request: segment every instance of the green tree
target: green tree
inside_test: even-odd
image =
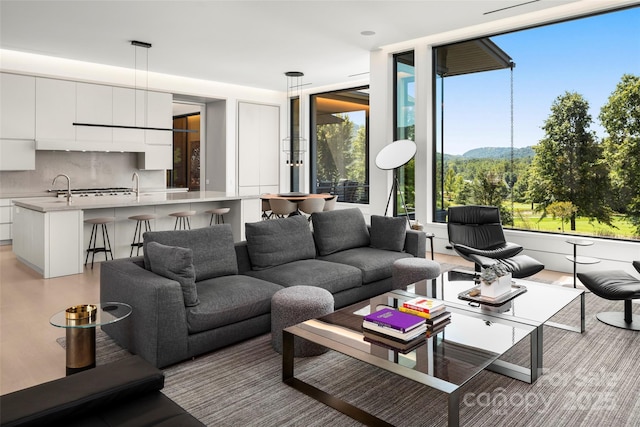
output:
[[[604,140],[604,158],[610,166],[610,178],[614,193],[614,207],[625,212],[636,227],[636,234],[640,235],[640,77],[625,73],[602,109],[599,118],[608,135]]]
[[[584,216],[611,225],[610,210],[603,202],[609,189],[608,170],[602,158],[602,149],[593,132],[589,130],[592,119],[588,112],[589,106],[587,101],[577,93],[566,92],[554,101],[551,107],[551,113],[543,125],[545,136],[534,149],[536,154],[533,160],[530,179],[532,201],[539,202],[543,209],[557,201],[569,201],[578,209],[570,217],[571,230],[574,231],[576,216]]]
[[[577,211],[577,209],[571,202],[557,201],[548,205],[545,210],[546,213],[552,215],[553,218],[561,218],[562,230],[564,234],[564,225]]]

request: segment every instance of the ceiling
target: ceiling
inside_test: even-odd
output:
[[[307,0],[285,1],[262,0],[208,1],[115,1],[14,1],[0,0],[0,48],[136,69],[135,48],[129,44],[132,39],[153,44],[148,51],[148,71],[282,91],[286,84],[285,71],[303,71],[306,88],[351,81],[362,81],[369,69],[369,52],[383,46],[570,3],[577,0],[434,0],[352,1],[336,0],[314,1]],[[372,35],[363,35],[362,32],[376,32]]]

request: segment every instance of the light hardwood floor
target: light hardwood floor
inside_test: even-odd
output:
[[[18,261],[13,254],[11,246],[0,246],[0,395],[65,376],[65,351],[55,340],[66,335],[64,330],[50,325],[49,318],[55,313],[73,305],[95,302],[99,302],[99,281],[100,263],[96,263],[93,270],[86,268],[83,274],[50,279],[45,279]],[[567,284],[572,282],[571,274],[546,271],[538,273],[538,277],[560,284]],[[458,264],[468,264],[460,257],[436,254],[436,261]]]

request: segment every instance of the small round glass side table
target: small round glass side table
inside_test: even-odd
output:
[[[66,376],[95,367],[95,349],[96,345],[95,336],[96,327],[117,322],[131,315],[132,309],[128,304],[116,302],[104,302],[106,303],[78,305],[70,307],[55,314],[50,318],[50,325],[66,329]]]
[[[589,240],[581,239],[567,239],[566,242],[573,245],[573,255],[566,255],[566,258],[573,263],[573,287],[576,288],[577,278],[577,264],[595,264],[600,262],[600,260],[596,258],[580,256],[577,256],[577,246],[590,246],[594,244],[594,242]]]

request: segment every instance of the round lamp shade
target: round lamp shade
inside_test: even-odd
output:
[[[404,139],[406,140],[398,140],[386,146],[380,151],[376,157],[376,165],[379,169],[386,170],[392,170],[404,165],[410,161],[414,156],[417,150],[416,145],[413,141]]]

